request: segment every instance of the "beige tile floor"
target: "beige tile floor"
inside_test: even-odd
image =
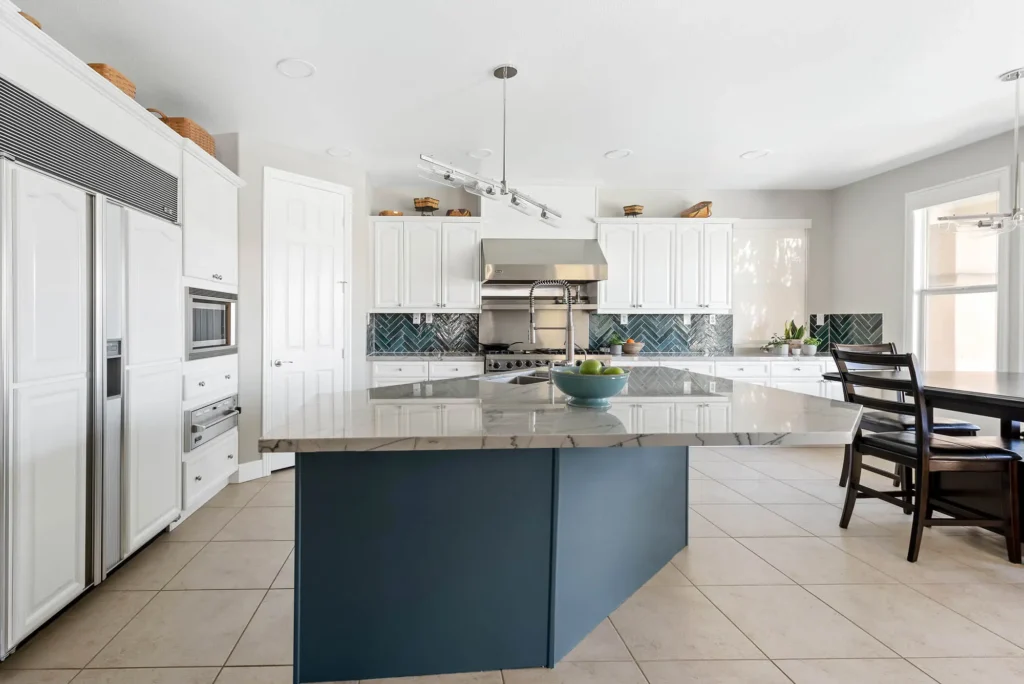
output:
[[[842,490],[836,485],[842,453],[832,449],[692,449],[690,545],[604,622],[553,670],[525,670],[416,678],[411,684],[875,684],[995,684],[1024,682],[1024,568],[1007,563],[1002,539],[976,530],[928,530],[918,564],[905,562],[909,518],[887,504],[860,502],[848,531],[838,528]],[[283,471],[263,480],[228,487],[176,530],[160,538],[47,627],[0,666],[0,684],[282,684],[291,683],[294,491],[292,471]]]

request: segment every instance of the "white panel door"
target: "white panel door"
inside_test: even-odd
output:
[[[184,153],[183,157],[182,176],[182,228],[184,232],[184,275],[207,280],[220,284],[237,284],[237,239],[238,221],[237,188],[221,175],[189,153]]]
[[[620,403],[616,401],[612,401],[609,409],[605,412],[608,416],[613,417],[620,422],[624,431],[628,433],[633,431],[634,425],[634,405],[631,403]]]
[[[675,225],[640,225],[637,234],[637,306],[645,312],[674,309],[674,279],[673,275],[675,260]]]
[[[374,308],[396,308],[402,306],[404,268],[403,263],[403,239],[404,229],[402,222],[374,222]]]
[[[12,258],[14,290],[14,383],[22,383],[85,372],[87,365],[87,336],[89,329],[88,263],[89,203],[83,191],[43,175],[21,168],[14,168]]]
[[[482,407],[475,404],[447,404],[444,410],[444,434],[473,434],[482,429]]]
[[[182,233],[178,226],[132,209],[126,209],[127,219],[126,241],[127,253],[126,286],[127,314],[127,363],[128,367],[183,359]]]
[[[481,280],[480,253],[480,225],[475,223],[443,223],[442,228],[442,288],[441,297],[442,307],[450,309],[479,309],[481,304],[480,284]]]
[[[182,425],[181,395],[182,362],[175,361],[128,369],[126,385],[126,429],[127,463],[125,476],[128,492],[127,553],[135,551],[163,529],[179,515],[182,500],[181,487]]]
[[[703,405],[701,418],[702,420],[703,428],[709,432],[732,432],[731,419],[731,404],[727,403],[707,403]]]
[[[649,402],[647,403],[638,403],[635,408],[635,430],[640,433],[669,433],[673,431],[675,407],[673,403]]]
[[[680,433],[686,433],[697,434],[703,429],[702,416],[702,403],[696,402],[675,403],[675,430]]]
[[[837,401],[845,401],[841,383],[822,379],[821,384],[821,396]]]
[[[608,264],[608,279],[599,283],[599,310],[617,310],[629,312],[636,307],[637,224],[602,224],[599,229],[600,242]]]
[[[704,309],[703,292],[703,226],[694,224],[684,224],[677,227],[676,243],[677,249],[675,272],[675,309]]]
[[[343,393],[346,388],[344,353],[346,317],[344,287],[345,276],[346,225],[350,218],[350,196],[342,187],[271,175],[267,180],[266,200],[269,204],[267,295],[270,307],[266,328],[269,332],[269,395],[264,407],[263,426],[287,424],[289,433],[306,434],[343,427],[344,421]]]
[[[732,305],[732,224],[704,224],[704,304],[711,309],[731,309]]]
[[[405,223],[403,249],[404,277],[403,308],[415,310],[432,310],[441,307],[441,223],[412,223]]]
[[[80,375],[70,379],[13,389],[12,451],[10,466],[10,500],[11,596],[9,645],[18,642],[66,605],[85,588],[87,427],[88,415],[88,385],[86,377]]]

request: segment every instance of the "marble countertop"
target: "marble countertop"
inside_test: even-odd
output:
[[[611,358],[622,360],[648,360],[652,361],[677,359],[714,361],[718,360],[743,361],[753,360],[774,361],[824,361],[831,360],[831,355],[827,352],[820,352],[813,357],[803,356],[782,356],[753,351],[742,350],[735,352],[710,354],[694,352],[686,353],[656,352],[647,352],[637,355],[619,355]],[[368,354],[366,358],[370,361],[484,361],[484,354],[467,352],[454,353],[450,352],[434,352],[432,353],[410,354],[376,353]],[[582,358],[583,352],[577,352],[577,356]]]
[[[603,410],[571,407],[565,403],[566,397],[549,382],[521,385],[497,381],[526,373],[518,372],[410,384],[311,397],[299,415],[289,416],[271,427],[258,442],[262,452],[408,451],[413,450],[672,446],[844,445],[851,442],[860,417],[861,406],[663,367],[637,367],[631,370],[628,388],[613,400],[612,408]]]
[[[427,352],[429,353],[409,354],[385,353],[374,353],[366,355],[367,361],[431,361],[435,362],[452,361],[476,361],[483,362],[485,356],[479,353],[465,352]]]

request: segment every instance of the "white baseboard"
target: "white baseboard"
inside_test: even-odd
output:
[[[229,476],[224,476],[223,479],[207,489],[205,494],[200,497],[193,505],[192,508],[182,511],[179,517],[169,525],[168,529],[173,530],[184,521],[193,513],[209,501],[228,485],[229,483],[234,481],[235,473],[233,473]]]
[[[241,483],[261,478],[269,474],[265,472],[264,459],[239,464],[237,472],[232,475],[230,481],[232,483]]]
[[[267,475],[274,471],[295,466],[295,453],[264,453],[264,461],[265,465],[264,470]]]

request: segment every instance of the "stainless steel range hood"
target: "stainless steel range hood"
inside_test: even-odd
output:
[[[591,283],[607,279],[607,261],[598,241],[593,239],[483,239],[481,243],[483,268],[482,279],[484,283],[532,283],[539,280],[563,280],[573,283]]]

